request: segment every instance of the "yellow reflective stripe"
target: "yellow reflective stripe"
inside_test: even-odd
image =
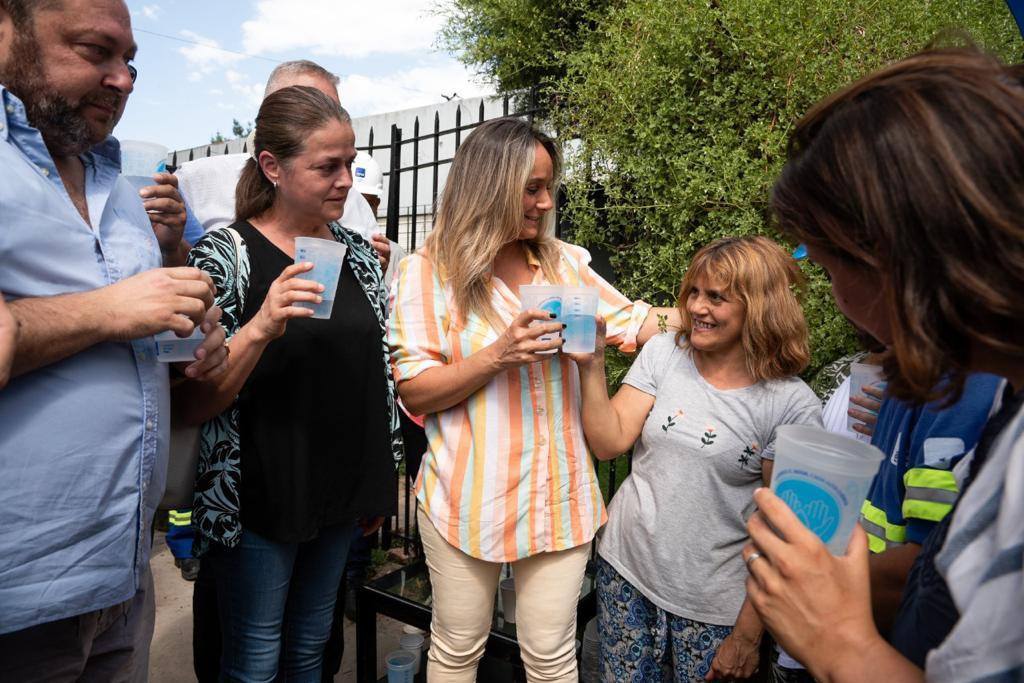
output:
[[[945,502],[935,502],[917,499],[906,499],[902,506],[902,513],[905,519],[918,519],[935,522],[939,522],[952,510],[953,504]]]
[[[173,525],[178,526],[187,526],[191,524],[191,511],[179,512],[172,510],[168,512],[168,522]]]
[[[906,490],[905,497],[901,510],[905,519],[914,518],[938,523],[950,512],[959,495],[959,488],[952,471],[927,468],[911,468],[903,477]]]
[[[906,529],[904,525],[894,524],[889,522],[884,510],[874,506],[869,500],[865,500],[861,509],[862,524],[869,537],[869,547],[872,552],[881,552],[888,548],[906,543]]]
[[[941,490],[956,493],[960,493],[955,477],[951,471],[928,468],[911,468],[904,474],[903,481],[906,488],[924,488]]]

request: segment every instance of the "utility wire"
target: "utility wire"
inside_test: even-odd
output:
[[[170,35],[134,27],[131,29],[135,32],[144,33],[164,38],[180,42],[213,49],[238,55],[250,58],[258,59],[278,64],[283,61],[221,47],[219,46]]]

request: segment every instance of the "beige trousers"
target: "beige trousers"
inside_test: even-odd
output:
[[[420,509],[418,520],[432,587],[433,609],[427,676],[428,683],[474,683],[477,665],[483,654],[492,620],[501,564],[473,558],[447,542]],[[567,550],[545,553],[512,562],[516,594],[516,625],[521,654],[529,682],[577,683],[578,679],[575,652],[576,612],[591,543]]]

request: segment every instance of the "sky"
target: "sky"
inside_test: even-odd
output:
[[[138,52],[135,62],[139,75],[123,118],[115,130],[117,138],[157,142],[175,150],[206,144],[217,131],[231,138],[232,118],[244,123],[255,119],[268,75],[279,62],[296,59],[312,59],[340,77],[341,104],[355,117],[444,102],[446,96],[472,97],[494,91],[449,54],[436,48],[436,36],[443,20],[436,13],[437,0],[128,0]]]

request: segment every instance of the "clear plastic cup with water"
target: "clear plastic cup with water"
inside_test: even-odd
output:
[[[156,354],[158,362],[191,362],[196,360],[195,352],[205,339],[205,335],[197,325],[189,336],[183,338],[178,336],[175,332],[170,330],[153,335],[156,347]]]
[[[568,353],[594,353],[596,343],[596,318],[599,301],[600,290],[596,287],[564,287],[562,306],[563,321],[566,326],[564,331],[565,341],[562,350]]]
[[[295,242],[295,263],[311,262],[315,265],[312,270],[298,275],[299,279],[315,281],[324,286],[324,291],[320,293],[322,300],[319,304],[308,302],[296,302],[297,307],[308,308],[314,311],[313,319],[330,319],[340,274],[347,250],[346,245],[333,240],[308,237],[296,237]]]
[[[531,326],[553,322],[559,322],[562,316],[563,304],[562,292],[564,287],[552,285],[520,285],[519,290],[521,305],[521,310],[539,309],[555,315],[550,320],[532,321]],[[559,332],[541,335],[537,341],[551,341],[559,338]],[[558,349],[552,349],[540,353],[556,353]]]
[[[422,652],[425,641],[423,634],[419,633],[404,633],[400,638],[400,648],[414,654],[416,658],[413,673],[418,674],[420,669],[420,665],[422,657]]]
[[[414,679],[414,670],[418,663],[415,655],[411,652],[404,649],[389,652],[385,657],[385,662],[387,669],[387,679],[388,683],[412,683]]]
[[[784,425],[777,428],[774,466],[772,471],[771,488],[793,511],[803,524],[818,536],[834,556],[844,554],[869,488],[884,455],[875,447],[816,427],[804,425]]]

